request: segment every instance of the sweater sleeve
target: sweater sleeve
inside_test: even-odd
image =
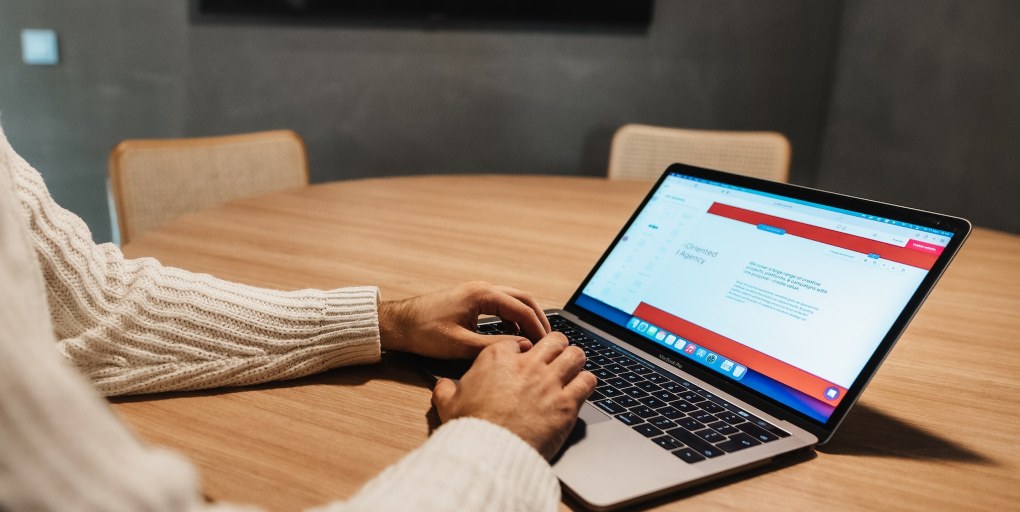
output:
[[[500,426],[476,418],[462,418],[450,422],[437,429],[426,443],[368,483],[350,500],[323,507],[315,512],[342,512],[367,510],[474,511],[555,511],[560,500],[560,487],[551,467],[536,451],[517,436]]]
[[[17,197],[29,227],[29,236],[44,277],[47,301],[60,351],[106,396],[243,385],[304,376],[339,366],[374,362],[379,359],[378,292],[375,287],[357,287],[325,291],[318,290],[278,291],[247,286],[164,266],[150,258],[126,259],[113,244],[95,245],[83,220],[54,203],[40,174],[15,153],[4,138],[1,149],[12,173]]]

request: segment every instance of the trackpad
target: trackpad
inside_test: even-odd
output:
[[[592,425],[606,421],[609,421],[611,418],[586,402],[582,406],[579,413],[579,419],[583,421],[587,425]]]

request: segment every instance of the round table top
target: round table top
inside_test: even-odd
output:
[[[532,292],[544,307],[563,306],[640,202],[650,184],[581,177],[460,175],[366,179],[323,184],[237,201],[180,218],[139,237],[123,249],[129,257],[154,256],[167,264],[250,284],[283,289],[378,285],[387,299],[403,298],[479,278]],[[977,228],[834,438],[809,461],[776,471],[756,472],[676,501],[657,504],[666,509],[771,509],[914,510],[936,508],[1009,509],[1020,500],[1020,450],[1015,419],[1020,412],[1020,346],[1015,340],[1020,328],[1020,236]],[[385,358],[379,366],[341,369],[297,381],[231,390],[173,394],[116,400],[115,410],[147,440],[178,449],[201,466],[204,490],[214,498],[290,510],[348,496],[371,477],[421,443],[428,434],[429,382],[413,370]],[[388,428],[380,431],[378,415],[385,415]],[[316,422],[294,421],[302,415],[314,415]]]

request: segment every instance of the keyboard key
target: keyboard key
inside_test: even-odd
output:
[[[710,423],[718,420],[717,418],[703,410],[688,412],[691,417],[703,423]]]
[[[627,425],[632,426],[644,422],[644,420],[638,416],[630,412],[623,412],[625,413],[617,414],[616,418]]]
[[[661,389],[658,391],[650,393],[655,397],[665,402],[671,402],[679,399],[672,393]]]
[[[653,369],[647,367],[642,365],[638,365],[631,370],[636,374],[643,375],[654,374],[656,375]]]
[[[708,427],[724,435],[729,436],[736,433],[740,432],[738,429],[724,422],[718,422],[707,425]]]
[[[670,436],[660,436],[651,440],[661,447],[668,450],[675,450],[680,448],[684,445],[681,444],[674,438]]]
[[[629,396],[625,395],[620,396],[615,398],[616,402],[621,405],[625,407],[630,408],[642,405],[639,401]]]
[[[690,413],[696,411],[701,411],[697,407],[690,403],[684,400],[676,401],[670,403],[670,405],[686,413]]]
[[[614,387],[619,388],[624,388],[630,386],[630,382],[626,380],[619,377],[614,377],[605,380],[606,383]]]
[[[648,423],[662,430],[674,428],[678,425],[671,420],[662,416],[657,416],[651,418],[647,420]]]
[[[605,396],[610,398],[619,396],[623,394],[622,391],[614,387],[607,385],[597,386],[596,390],[603,394]]]
[[[681,411],[673,407],[668,406],[657,410],[660,414],[667,418],[674,420],[687,416]]]
[[[722,455],[724,452],[705,441],[696,435],[682,428],[668,430],[667,433],[692,449],[702,456],[710,458]]]
[[[661,408],[667,405],[666,403],[656,398],[651,396],[647,396],[638,400],[650,408],[656,409]]]
[[[704,401],[704,398],[692,391],[687,390],[679,394],[680,397],[689,402],[694,403]]]
[[[734,440],[729,440],[715,444],[716,447],[728,453],[730,453],[744,449],[749,447],[749,446]]]
[[[601,409],[612,415],[618,414],[626,411],[626,409],[621,405],[617,403],[612,399],[608,399],[604,400],[595,402],[595,405]]]
[[[604,366],[607,370],[615,374],[615,375],[619,375],[628,371],[626,368],[619,364],[615,363],[609,363],[608,365]]]
[[[656,373],[645,375],[645,378],[650,381],[658,384],[663,385],[670,382],[668,378],[663,375]]]
[[[676,382],[669,381],[660,383],[660,386],[666,390],[674,393],[678,393],[685,389]]]
[[[606,396],[601,393],[597,390],[594,390],[591,394],[587,399],[587,400],[591,401],[595,401],[600,400],[606,398]]]
[[[778,439],[777,436],[749,422],[734,425],[752,437],[762,442],[769,442]]]
[[[690,431],[699,430],[705,427],[701,422],[689,417],[686,417],[681,419],[677,422],[681,427]]]
[[[592,371],[599,381],[603,381],[611,378],[615,376],[614,374],[603,368]]]
[[[659,386],[651,382],[646,381],[644,382],[639,382],[636,386],[645,391],[649,393],[654,393],[662,390]]]
[[[762,419],[751,416],[749,419],[752,423],[761,428],[781,438],[790,436],[790,434]]]
[[[657,412],[643,405],[639,405],[630,409],[633,413],[643,418],[650,418],[659,414]]]
[[[628,382],[634,384],[645,381],[645,379],[639,375],[635,373],[631,372],[627,372],[619,375],[619,376]]]
[[[703,409],[708,412],[713,414],[718,413],[725,411],[723,407],[717,404],[711,402],[707,402],[699,406]]]
[[[643,398],[649,396],[648,393],[642,390],[637,387],[629,387],[623,389],[624,394],[637,399]]]
[[[710,443],[717,443],[726,440],[726,438],[717,432],[713,430],[709,429],[705,429],[700,431],[694,432],[694,434],[706,441]]]
[[[761,444],[758,440],[748,435],[740,433],[730,437],[729,442],[737,443],[738,444],[745,448]],[[721,442],[717,447],[722,444]]]
[[[727,423],[732,424],[736,424],[745,421],[742,417],[735,414],[731,412],[724,412],[724,413],[716,415],[719,419]]]
[[[647,437],[651,437],[661,435],[662,431],[652,425],[647,423],[643,423],[635,426],[632,428]]]
[[[685,448],[672,452],[674,455],[688,463],[693,463],[705,460],[705,457],[690,448]]]

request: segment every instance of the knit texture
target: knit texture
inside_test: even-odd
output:
[[[81,511],[120,511],[253,510],[228,503],[208,504],[202,499],[195,470],[186,460],[168,451],[144,446],[130,434],[86,380],[67,363],[71,362],[107,394],[237,385],[298,376],[338,365],[376,360],[379,352],[375,289],[365,288],[331,291],[271,292],[160,266],[153,260],[126,261],[114,246],[95,247],[82,221],[54,204],[37,173],[12,151],[0,129],[0,434],[0,510]],[[353,510],[556,510],[560,490],[549,465],[524,441],[503,428],[478,419],[460,419],[440,427],[424,445],[368,483],[351,501],[328,504],[322,510],[333,512]]]
[[[46,296],[60,350],[105,396],[254,384],[274,380],[296,378],[340,366],[376,362],[380,356],[376,287],[355,287],[329,291],[305,290],[287,292],[251,287],[164,266],[150,258],[127,260],[114,244],[95,245],[87,227],[79,217],[57,205],[49,195],[41,175],[10,150],[7,159],[45,283]]]

